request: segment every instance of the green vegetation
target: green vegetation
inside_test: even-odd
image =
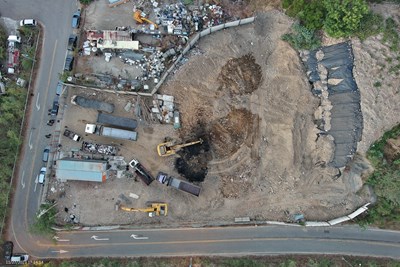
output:
[[[34,233],[44,235],[49,237],[53,236],[55,232],[52,228],[55,224],[55,216],[57,212],[57,210],[54,205],[55,204],[43,204],[38,212],[36,217],[35,218],[35,222],[31,225],[31,229],[30,230]]]
[[[5,29],[0,24],[0,61],[6,59],[6,51],[7,37]]]
[[[323,2],[327,12],[324,23],[323,28],[330,36],[335,37],[346,37],[350,36],[359,29],[361,21],[364,15],[368,14],[368,7],[364,0],[324,0]]]
[[[371,185],[378,198],[377,203],[368,211],[368,216],[363,219],[360,223],[374,223],[380,226],[395,226],[400,227],[400,155],[397,155],[396,159],[389,161],[383,152],[388,139],[397,138],[400,134],[400,125],[398,125],[387,132],[377,141],[371,146],[367,153],[367,157],[370,161],[375,169],[366,182]]]
[[[301,24],[294,24],[291,29],[292,32],[287,34],[283,35],[282,40],[286,41],[292,45],[295,49],[303,49],[312,50],[318,48],[321,44],[319,38],[318,38],[313,30],[310,30],[305,27],[300,25]]]
[[[381,87],[382,85],[383,84],[379,81],[377,81],[372,85],[375,87]]]
[[[391,18],[387,18],[389,19],[386,19],[385,24],[383,31],[383,42],[387,42],[389,45],[391,50],[394,51],[398,51],[400,39],[399,34],[397,29],[398,27],[397,23]]]
[[[91,3],[92,2],[94,1],[92,0],[79,0],[81,4],[87,5]]]
[[[19,147],[22,142],[20,135],[21,124],[23,119],[26,99],[27,95],[27,89],[20,87],[11,79],[6,82],[6,93],[0,96],[0,160],[1,164],[0,173],[0,223],[1,223],[8,210],[7,209],[7,201],[11,187],[11,178],[12,176],[14,163],[19,151]],[[19,77],[28,78],[31,71],[32,61],[25,62],[22,59],[20,73]],[[0,28],[0,41],[6,43],[7,36],[4,30]],[[33,46],[36,42],[37,35],[30,35],[30,42]],[[27,53],[33,55],[35,49],[28,46]],[[2,51],[0,47],[0,57],[3,56]],[[1,229],[5,225],[0,225]]]
[[[355,257],[329,256],[266,256],[264,257],[195,257],[191,258],[187,257],[161,258],[151,258],[113,259],[109,258],[97,259],[81,259],[65,261],[64,262],[56,260],[40,265],[44,267],[108,267],[140,267],[189,267],[191,262],[192,266],[211,267],[261,267],[300,267],[304,266],[313,267],[344,266],[376,266],[399,267],[400,263],[392,260],[384,259],[376,259]]]
[[[348,37],[355,36],[364,41],[367,37],[383,33],[383,41],[388,43],[392,51],[398,51],[399,47],[400,39],[398,31],[398,26],[395,21],[391,18],[384,20],[382,16],[374,13],[368,9],[368,6],[365,0],[283,0],[282,5],[286,12],[286,14],[299,20],[300,25],[306,28],[312,32],[315,31],[323,30],[329,35],[333,37]]]

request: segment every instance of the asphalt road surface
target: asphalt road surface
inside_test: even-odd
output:
[[[101,231],[80,231],[60,233],[55,237],[56,242],[32,235],[28,231],[30,225],[39,205],[42,187],[35,182],[39,170],[43,166],[42,153],[49,140],[43,137],[53,130],[45,124],[48,119],[47,111],[53,101],[58,75],[62,71],[66,52],[67,38],[71,31],[71,15],[77,8],[76,1],[68,0],[37,0],[33,1],[19,0],[1,0],[0,9],[3,16],[18,20],[25,18],[35,18],[43,24],[44,36],[41,59],[34,89],[34,97],[28,121],[29,125],[23,151],[23,160],[19,163],[20,171],[18,175],[8,236],[14,243],[16,252],[25,252],[36,258],[49,258],[60,257],[64,258],[88,256],[164,256],[187,255],[249,255],[294,254],[298,253],[311,254],[340,254],[400,258],[400,232],[371,229],[363,230],[357,227],[342,227],[316,228],[272,226],[236,227],[189,229],[157,229]]]
[[[32,238],[27,232],[28,227],[39,206],[43,187],[36,182],[41,167],[46,165],[42,160],[43,149],[49,144],[50,140],[44,136],[54,131],[54,127],[47,126],[46,123],[49,118],[48,111],[56,94],[56,87],[59,75],[63,69],[66,53],[68,35],[72,32],[71,20],[73,12],[77,11],[77,2],[69,0],[37,0],[33,1],[19,0],[0,0],[0,8],[2,16],[15,20],[18,25],[20,19],[32,18],[38,20],[44,32],[40,58],[40,63],[34,67],[39,69],[36,81],[31,90],[33,94],[31,109],[26,112],[31,115],[27,117],[29,127],[26,132],[22,153],[22,161],[18,163],[19,169],[11,214],[11,226],[8,232],[13,238],[16,251],[27,249]]]
[[[59,233],[56,238],[58,240],[57,246],[45,244],[39,241],[31,253],[44,257],[64,257],[107,256],[119,257],[134,256],[162,256],[215,255],[261,255],[284,254],[336,254],[374,256],[400,258],[400,233],[393,231],[385,231],[374,229],[363,230],[358,227],[349,226],[345,227],[315,228],[274,226],[249,226],[244,227],[196,228],[176,229],[127,230],[103,231],[84,231],[64,233]]]

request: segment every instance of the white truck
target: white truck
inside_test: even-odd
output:
[[[101,135],[99,136],[104,136],[112,138],[136,141],[137,139],[137,132],[133,131],[120,129],[116,128],[108,127],[103,126],[94,124],[86,124],[85,132],[87,133]]]

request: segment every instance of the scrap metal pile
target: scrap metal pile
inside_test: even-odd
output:
[[[82,141],[82,151],[89,153],[93,153],[109,155],[114,155],[117,153],[117,149],[115,146],[109,145],[105,145],[92,143],[84,141],[83,143]]]

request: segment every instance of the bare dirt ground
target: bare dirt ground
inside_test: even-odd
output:
[[[361,92],[361,106],[364,119],[364,123],[363,138],[358,147],[359,153],[365,153],[373,142],[381,137],[383,133],[400,123],[400,118],[399,114],[400,108],[400,53],[390,50],[389,45],[382,43],[382,36],[369,37],[364,43],[357,40],[352,40],[353,52],[355,56],[355,64],[354,75]],[[379,13],[386,18],[390,16],[398,23],[400,23],[400,9],[399,5],[386,4],[382,5],[377,4],[372,7],[375,12]]]
[[[173,96],[181,114],[182,129],[174,131],[171,125],[138,125],[139,138],[137,142],[115,142],[127,163],[135,156],[155,176],[159,170],[177,177],[182,176],[201,185],[202,191],[198,198],[154,182],[148,187],[132,178],[112,176],[106,183],[100,184],[73,182],[54,184],[56,191],[51,197],[57,198],[60,207],[67,207],[79,216],[81,223],[88,225],[123,224],[160,224],[164,225],[214,222],[221,221],[232,222],[233,218],[248,216],[253,219],[286,220],[295,213],[303,213],[308,220],[324,220],[347,214],[370,200],[365,190],[360,190],[362,183],[358,170],[363,158],[357,156],[355,162],[339,179],[335,179],[338,171],[321,163],[328,162],[332,156],[333,146],[332,141],[325,137],[316,138],[317,131],[313,121],[319,100],[312,96],[304,70],[296,51],[280,39],[293,22],[278,10],[273,10],[258,14],[256,23],[215,33],[200,40],[197,46],[191,51],[187,62],[181,65],[162,88],[161,92]],[[379,36],[362,43],[353,40],[356,67],[354,73],[362,95],[362,105],[364,120],[363,140],[359,143],[359,152],[364,153],[370,144],[381,135],[383,131],[398,123],[398,76],[383,74],[379,64],[385,64],[385,68],[391,68],[385,58],[393,58],[390,64],[396,64],[395,55],[379,44]],[[126,205],[134,207],[143,207],[146,201],[163,201],[169,203],[169,216],[165,218],[149,218],[143,213],[126,213],[113,209],[121,193],[128,197],[131,192],[140,196],[139,200],[131,199]],[[165,137],[185,141],[203,138],[203,145],[183,149],[178,156],[159,158],[155,148]],[[84,123],[95,121],[97,113],[68,104],[63,124],[83,135]],[[108,18],[99,25],[93,17],[100,10],[98,1],[87,10],[88,28],[107,29],[125,25],[117,10],[127,12],[129,3],[111,10],[118,20]],[[93,91],[73,90],[68,94],[82,94],[112,103],[117,107],[116,115],[132,117],[123,108],[128,101],[135,102],[135,97],[101,93],[92,96]],[[102,143],[112,143],[108,140],[90,136],[83,137]],[[378,76],[383,85],[378,88],[373,86]],[[100,64],[91,64],[91,71],[95,70]],[[68,214],[59,214],[60,222]],[[68,152],[69,139],[63,147]],[[105,22],[108,26],[101,28]]]

